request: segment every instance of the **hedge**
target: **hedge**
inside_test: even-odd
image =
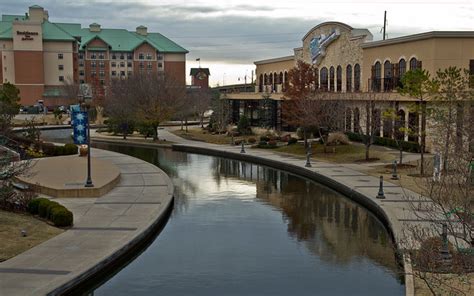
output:
[[[374,137],[374,143],[372,144],[383,146],[399,149],[398,143],[400,143],[402,150],[407,152],[420,153],[421,149],[420,145],[416,142],[408,141],[397,141],[393,139],[389,138],[379,137]],[[361,134],[350,132],[346,132],[347,137],[348,136],[349,140],[357,142],[364,142],[364,138],[365,136]]]
[[[37,214],[41,217],[50,220],[54,225],[58,227],[62,227],[71,226],[73,223],[73,215],[70,211],[60,204],[54,201],[44,198],[35,198],[30,201],[28,205],[28,211],[33,215]]]
[[[74,144],[69,143],[64,145],[65,146],[57,146],[51,143],[43,143],[41,146],[43,153],[48,156],[52,156],[71,155],[78,154],[78,147]]]

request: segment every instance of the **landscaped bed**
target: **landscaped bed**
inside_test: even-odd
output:
[[[30,215],[10,212],[0,210],[0,262],[13,257],[45,241],[50,239],[64,231],[63,229],[57,228]],[[22,236],[21,230],[26,230],[26,237]]]

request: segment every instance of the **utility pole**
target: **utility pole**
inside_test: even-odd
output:
[[[387,23],[386,19],[387,11],[384,11],[384,18],[383,33],[383,40],[387,39],[386,38],[386,23]]]

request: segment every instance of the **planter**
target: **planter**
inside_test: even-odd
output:
[[[86,145],[80,145],[79,152],[79,156],[87,156],[88,148],[88,146]]]

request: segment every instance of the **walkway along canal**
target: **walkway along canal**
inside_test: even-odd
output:
[[[368,210],[338,193],[312,181],[281,171],[262,166],[234,160],[162,149],[96,144],[98,148],[107,149],[134,156],[159,166],[171,177],[175,186],[175,205],[169,221],[162,232],[143,253],[94,291],[94,295],[314,295],[404,295],[403,275],[396,260],[391,236],[381,222]]]

